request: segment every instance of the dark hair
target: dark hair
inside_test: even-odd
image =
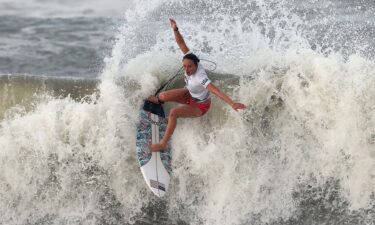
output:
[[[200,61],[198,57],[194,54],[193,53],[189,53],[185,55],[184,54],[183,61],[184,59],[188,59],[192,60],[195,65],[199,65],[198,64]]]

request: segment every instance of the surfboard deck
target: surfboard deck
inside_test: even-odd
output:
[[[159,197],[164,196],[168,189],[170,177],[172,171],[171,166],[171,147],[169,142],[165,150],[158,152],[152,152],[149,148],[150,144],[158,143],[163,136],[167,125],[167,120],[165,117],[163,106],[159,104],[154,104],[146,100],[139,114],[139,122],[137,125],[137,130],[136,147],[137,157],[141,171],[146,182],[146,183],[153,193]]]

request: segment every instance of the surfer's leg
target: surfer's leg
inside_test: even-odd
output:
[[[182,104],[186,104],[186,102],[190,95],[187,89],[185,88],[182,88],[178,89],[174,89],[162,92],[158,95],[158,99],[156,96],[152,96],[148,97],[148,100],[154,103],[158,104],[160,100],[164,102],[171,102],[169,101],[177,102]]]
[[[176,107],[172,109],[171,110],[169,114],[167,127],[164,136],[161,141],[157,144],[154,144],[150,146],[152,151],[159,151],[165,149],[169,140],[171,137],[176,127],[178,118],[188,118],[199,117],[203,114],[200,109],[194,106],[186,105],[182,106]]]
[[[165,102],[173,101],[176,102],[183,104],[186,104],[186,102],[190,95],[188,89],[184,88],[179,88],[181,89],[174,89],[162,92],[159,95],[159,99]]]

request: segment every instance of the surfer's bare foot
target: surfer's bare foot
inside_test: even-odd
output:
[[[150,145],[150,148],[152,152],[156,152],[161,151],[165,149],[166,149],[167,146],[168,145],[161,142],[159,143]]]

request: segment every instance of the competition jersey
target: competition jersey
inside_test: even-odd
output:
[[[185,79],[186,87],[189,91],[190,95],[194,98],[198,99],[202,101],[207,99],[209,96],[209,92],[207,89],[208,84],[212,83],[211,82],[206,73],[203,66],[199,63],[198,64],[197,71],[193,74],[189,76],[188,76],[185,71]]]

